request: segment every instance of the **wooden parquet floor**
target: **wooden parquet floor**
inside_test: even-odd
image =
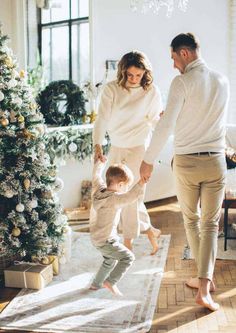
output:
[[[236,261],[217,260],[214,279],[216,284],[217,290],[213,295],[214,299],[219,302],[221,306],[219,311],[213,313],[195,304],[195,300],[196,291],[185,286],[185,281],[190,277],[196,275],[196,268],[193,260],[182,260],[181,258],[184,245],[186,241],[182,218],[178,204],[174,198],[171,198],[148,204],[148,208],[153,225],[162,229],[162,234],[171,234],[171,241],[164,275],[161,286],[153,319],[152,327],[149,333],[220,333],[236,333]],[[9,288],[0,288],[0,309],[1,311],[16,294],[18,290]],[[26,331],[0,330],[0,332],[22,333]]]

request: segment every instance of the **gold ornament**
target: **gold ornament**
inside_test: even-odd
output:
[[[29,108],[32,110],[36,110],[37,108],[37,104],[35,103],[30,103]]]
[[[5,58],[5,63],[7,67],[12,68],[13,68],[14,65],[13,62],[12,58],[8,56],[8,57]]]
[[[8,126],[9,122],[10,121],[6,118],[3,118],[1,121],[1,125],[5,127]]]
[[[48,257],[44,257],[41,259],[41,263],[44,265],[48,265],[50,263],[50,259]]]
[[[20,115],[20,117],[19,115],[17,119],[19,123],[23,123],[25,119],[24,116]]]
[[[24,181],[23,181],[25,189],[28,190],[30,187],[31,183],[29,179],[24,179]]]
[[[89,114],[90,119],[90,123],[94,123],[96,119],[97,114],[96,113],[95,111],[92,111],[90,115]]]
[[[20,70],[19,74],[20,78],[24,78],[25,76],[25,72],[22,68],[22,70]]]
[[[44,191],[46,192],[42,192],[42,197],[46,199],[51,199],[52,197],[52,192],[50,191]]]
[[[21,230],[17,227],[14,227],[12,231],[12,235],[15,237],[17,237],[21,234]]]

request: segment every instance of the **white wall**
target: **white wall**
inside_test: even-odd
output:
[[[10,40],[8,45],[13,49],[14,54],[17,58],[17,60],[19,65],[19,69],[26,69],[26,26],[25,22],[26,13],[25,0],[0,0],[0,21],[2,24],[2,29],[3,33],[9,36]]]
[[[192,32],[198,36],[201,44],[202,54],[209,66],[228,75],[227,59],[228,61],[228,0],[196,0],[189,1],[187,12],[185,13],[176,8],[171,18],[166,18],[166,10],[163,6],[158,15],[150,12],[146,14],[136,13],[130,10],[130,0],[92,0],[93,11],[94,15],[92,20],[93,36],[94,63],[95,75],[94,82],[98,82],[103,78],[105,69],[104,66],[106,59],[119,59],[123,54],[135,49],[141,50],[146,53],[153,65],[155,81],[159,86],[163,94],[167,93],[171,80],[178,72],[173,69],[170,57],[169,46],[172,39],[178,34],[182,32]]]

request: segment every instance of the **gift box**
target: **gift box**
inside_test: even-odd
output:
[[[52,281],[53,276],[53,272],[52,265],[42,265],[27,263],[22,263],[20,264],[14,265],[4,270],[5,287],[24,288],[37,289],[41,289],[45,287],[48,283]]]

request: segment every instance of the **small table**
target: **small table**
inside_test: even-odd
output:
[[[227,248],[227,240],[230,239],[236,239],[236,232],[228,223],[228,209],[231,208],[236,208],[236,195],[233,194],[229,192],[226,192],[225,195],[224,202],[223,200],[224,214],[224,249],[226,252]]]

